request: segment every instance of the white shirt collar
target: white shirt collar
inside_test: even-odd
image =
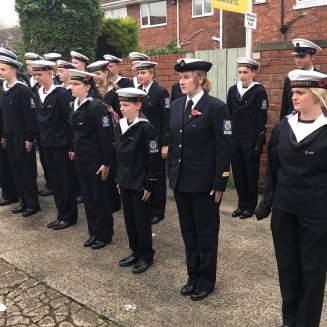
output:
[[[14,85],[19,84],[26,86],[26,84],[20,81],[16,80],[12,85],[8,85],[7,81],[4,81],[3,83],[3,87],[4,91],[7,91],[14,86]]]
[[[288,122],[296,138],[297,142],[301,142],[303,140],[308,136],[321,127],[327,124],[327,117],[323,114],[320,115],[314,122],[310,123],[305,123],[299,122],[299,114],[297,113],[291,116],[288,116]]]
[[[34,76],[31,76],[30,79],[30,84],[32,88],[37,82],[37,81]]]
[[[148,94],[151,87],[153,83],[153,81],[151,81],[149,85],[145,86],[147,87],[142,86],[142,89]]]
[[[42,103],[44,103],[46,97],[58,87],[60,87],[59,85],[55,85],[53,83],[46,93],[44,93],[44,86],[42,86],[38,89],[38,93]]]
[[[92,101],[93,99],[92,97],[89,97],[85,98],[80,104],[78,99],[77,97],[74,101],[74,107],[73,105],[74,112],[86,102],[88,101]]]
[[[136,117],[132,123],[130,124],[128,124],[128,122],[127,118],[121,118],[119,122],[122,133],[123,134],[131,127],[142,121],[148,121],[148,120],[144,118]]]
[[[188,101],[191,100],[193,101],[193,104],[192,109],[195,108],[195,107],[204,94],[204,92],[202,89],[201,91],[192,97],[191,98],[188,94],[187,97],[186,104],[184,105],[187,105]]]
[[[246,92],[247,92],[253,87],[258,84],[261,84],[258,82],[254,81],[246,88],[244,88],[241,81],[238,81],[237,84],[237,89],[241,97],[242,98]]]

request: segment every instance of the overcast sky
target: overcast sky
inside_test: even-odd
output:
[[[0,0],[0,24],[3,25],[10,27],[18,24],[18,16],[15,10],[15,0]]]

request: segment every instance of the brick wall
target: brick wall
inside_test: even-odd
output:
[[[183,49],[191,51],[205,49],[213,49],[219,47],[219,43],[213,40],[211,36],[219,36],[219,11],[215,9],[214,15],[194,18],[192,18],[192,1],[188,0],[180,0],[180,42],[188,42],[183,45]],[[163,47],[173,40],[177,40],[176,29],[176,5],[172,4],[171,1],[167,1],[167,25],[147,28],[140,28],[140,45],[143,50],[151,47]],[[245,34],[243,24],[243,15],[224,12],[224,48],[243,47],[245,43]],[[138,26],[141,26],[140,21],[140,14],[139,5],[128,6],[128,14],[138,22]]]
[[[257,77],[267,90],[269,101],[268,124],[268,140],[270,137],[272,128],[279,120],[283,83],[289,71],[295,69],[291,40],[297,37],[305,38],[316,42],[325,48],[320,54],[315,57],[315,66],[323,72],[327,72],[327,43],[323,40],[327,38],[327,30],[322,26],[327,16],[327,6],[309,8],[298,10],[292,10],[296,0],[285,0],[285,14],[284,23],[288,23],[305,12],[305,16],[300,18],[290,25],[288,32],[284,35],[280,32],[281,22],[280,14],[281,10],[280,1],[270,1],[266,4],[254,5],[253,10],[258,16],[257,29],[253,34],[253,51],[260,57],[259,61],[261,65],[260,71]],[[266,175],[267,161],[267,155],[264,153],[261,160],[261,176]]]
[[[327,6],[323,6],[294,10],[293,7],[297,0],[285,0],[284,9],[285,7],[285,13],[284,24],[289,22],[305,13],[305,16],[301,17],[290,26],[285,36],[280,32],[281,18],[281,6],[280,1],[268,1],[268,3],[253,6],[253,10],[258,16],[257,29],[254,33],[254,41],[260,43],[290,41],[292,38],[299,37],[315,40],[327,39],[327,30],[324,23],[326,21],[327,13]]]

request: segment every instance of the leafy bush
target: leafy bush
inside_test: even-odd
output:
[[[100,7],[99,0],[16,0],[16,9],[19,15],[23,34],[23,42],[26,51],[32,51],[41,54],[56,51],[68,58],[70,50],[80,51],[91,58],[94,59],[94,51],[96,44],[97,37],[100,31],[101,21],[103,14]]]
[[[150,48],[145,51],[146,54],[150,56],[161,55],[177,54],[181,54],[186,53],[186,51],[179,47],[177,47],[177,44],[175,40],[170,42],[169,42],[166,47],[160,48]]]
[[[132,51],[137,51],[139,47],[138,29],[137,24],[135,20],[129,17],[119,18],[120,19],[104,18],[102,24],[101,33],[97,41],[97,45],[96,54],[97,58],[101,58],[105,54],[111,54],[120,57],[124,57],[128,55]]]

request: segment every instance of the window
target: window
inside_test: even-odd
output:
[[[127,17],[127,9],[126,7],[122,7],[122,8],[111,9],[107,9],[105,12],[105,17],[108,18],[120,18]]]
[[[140,5],[141,23],[142,28],[143,27],[148,27],[166,25],[167,23],[167,10],[166,1],[157,1],[159,2],[155,2],[143,4]]]
[[[213,10],[211,6],[211,0],[192,0],[192,17],[197,17],[213,15]]]
[[[323,6],[327,5],[327,0],[296,0],[296,5],[295,3],[294,9],[299,9],[306,8],[310,7]]]

